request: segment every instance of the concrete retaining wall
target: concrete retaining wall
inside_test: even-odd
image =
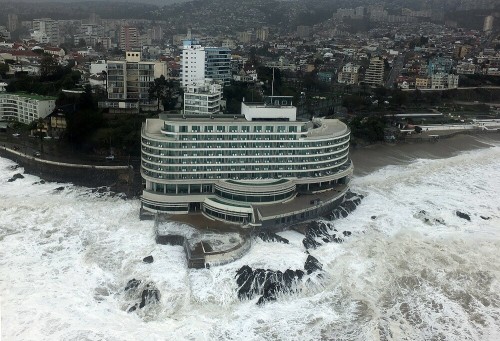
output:
[[[12,160],[24,168],[26,173],[38,176],[44,180],[58,182],[70,182],[76,185],[91,187],[110,186],[115,190],[129,194],[130,190],[134,187],[134,171],[132,166],[101,166],[78,164],[64,163],[45,160],[27,155],[5,147],[0,146],[0,157],[6,158]]]

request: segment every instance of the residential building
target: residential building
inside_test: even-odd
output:
[[[458,82],[459,76],[457,75],[443,73],[439,73],[433,74],[431,78],[431,88],[434,89],[449,89],[458,88]]]
[[[462,62],[457,65],[457,74],[475,74],[479,72],[479,65],[469,62]]]
[[[358,83],[359,77],[359,73],[358,75],[359,69],[360,67],[351,63],[348,63],[342,67],[342,71],[338,73],[337,79],[338,83],[353,85]]]
[[[7,29],[11,32],[15,31],[17,30],[19,26],[19,22],[17,14],[9,13],[7,17]]]
[[[139,39],[139,32],[137,28],[136,27],[128,26],[122,26],[120,30],[119,45],[121,50],[128,51],[130,51],[134,49],[138,49],[141,47]]]
[[[418,89],[426,89],[430,88],[431,81],[430,78],[425,77],[423,78],[417,77],[415,80],[415,88]]]
[[[493,30],[493,26],[494,18],[492,15],[488,15],[490,16],[486,16],[484,20],[483,31],[489,33],[487,32],[491,32]]]
[[[197,84],[193,85],[188,85],[184,94],[184,115],[211,114],[217,114],[221,112],[222,89],[221,85],[212,81],[207,80],[204,84],[200,85]]]
[[[229,48],[219,47],[205,47],[205,78],[220,82],[224,85],[229,85],[230,81],[232,77],[231,70],[231,51]]]
[[[348,189],[353,167],[349,157],[349,147],[350,131],[344,123],[335,119],[297,120],[291,97],[270,96],[262,103],[242,103],[242,115],[235,116],[223,115],[161,115],[156,119],[147,119],[142,128],[142,155],[141,174],[145,182],[145,188],[141,197],[142,213],[184,214],[200,212],[209,218],[246,226],[263,227],[272,227],[314,219],[329,212],[341,202]]]
[[[181,79],[181,84],[185,89],[188,85],[197,84],[204,84],[206,78],[221,82],[225,85],[229,85],[231,78],[231,49],[223,47],[202,47],[197,40],[185,40],[183,44],[182,56]]]
[[[378,86],[383,85],[384,73],[384,62],[382,58],[378,57],[373,57],[375,58],[371,58],[369,66],[365,74],[364,83],[371,86]]]
[[[35,40],[38,38],[42,40],[45,40],[45,36],[48,43],[56,46],[59,45],[59,25],[58,21],[48,18],[43,18],[39,19],[33,19],[33,31],[39,33],[34,35]],[[41,41],[37,40],[39,42],[44,43],[45,41]]]
[[[141,53],[128,51],[125,60],[107,61],[107,79],[108,101],[99,103],[100,108],[109,108],[111,113],[137,113],[140,109],[146,111],[152,111],[157,110],[157,101],[150,100],[149,95],[149,88],[151,83],[162,74],[166,76],[164,62],[141,61]]]
[[[95,46],[100,40],[100,39],[104,37],[104,27],[99,25],[93,24],[83,24],[79,27],[78,32],[74,37],[74,44],[78,46],[82,41],[88,46]]]
[[[269,28],[267,27],[263,27],[256,30],[256,39],[260,41],[267,41],[269,37]]]
[[[24,93],[10,93],[2,92],[0,95],[0,120],[17,121],[23,123],[28,124],[40,118],[44,118],[54,111],[56,98],[52,97],[28,94]]]

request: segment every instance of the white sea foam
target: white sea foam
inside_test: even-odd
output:
[[[156,245],[151,221],[138,221],[139,202],[99,195],[87,189],[67,184],[35,184],[41,179],[29,175],[10,183],[6,180],[23,169],[11,170],[12,161],[0,159],[0,289],[2,316],[1,331],[4,340],[273,340],[466,340],[500,340],[500,266],[497,261],[500,250],[500,147],[464,153],[447,159],[414,161],[411,165],[386,167],[372,174],[354,179],[353,190],[367,195],[361,205],[349,217],[333,222],[338,231],[350,230],[353,234],[342,244],[325,244],[310,253],[323,263],[324,277],[300,288],[300,292],[279,297],[278,301],[259,306],[255,304],[257,299],[238,301],[235,271],[243,265],[273,270],[302,269],[307,256],[299,233],[291,231],[281,233],[291,244],[254,242],[250,253],[232,264],[201,270],[187,270],[183,247]],[[141,279],[143,285],[153,281],[161,293],[160,303],[131,313],[125,311],[138,301],[137,293],[125,293],[123,289],[131,278]],[[427,217],[440,219],[445,223],[427,224],[417,213],[426,210]],[[471,215],[471,223],[456,216],[456,209]],[[141,259],[153,254],[154,264],[144,264]],[[181,226],[171,223],[172,229],[178,231]]]

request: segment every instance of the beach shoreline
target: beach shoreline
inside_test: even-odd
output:
[[[476,135],[464,135],[455,136],[447,139],[442,139],[435,142],[417,142],[395,143],[383,143],[373,144],[361,147],[351,147],[350,153],[350,157],[354,165],[354,176],[357,177],[367,175],[384,167],[388,166],[405,165],[409,164],[418,159],[439,159],[448,158],[464,152],[492,147],[500,143],[500,134]]]

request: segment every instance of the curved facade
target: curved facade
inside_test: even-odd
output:
[[[142,166],[141,171],[145,184],[142,200],[144,210],[173,214],[200,211],[213,218],[241,224],[266,225],[286,223],[312,218],[345,194],[353,167],[348,155],[350,132],[345,124],[335,119],[319,119],[312,121],[248,120],[243,117],[218,115],[209,117],[197,116],[188,117],[176,116],[163,116],[158,119],[148,119],[142,127]]]

